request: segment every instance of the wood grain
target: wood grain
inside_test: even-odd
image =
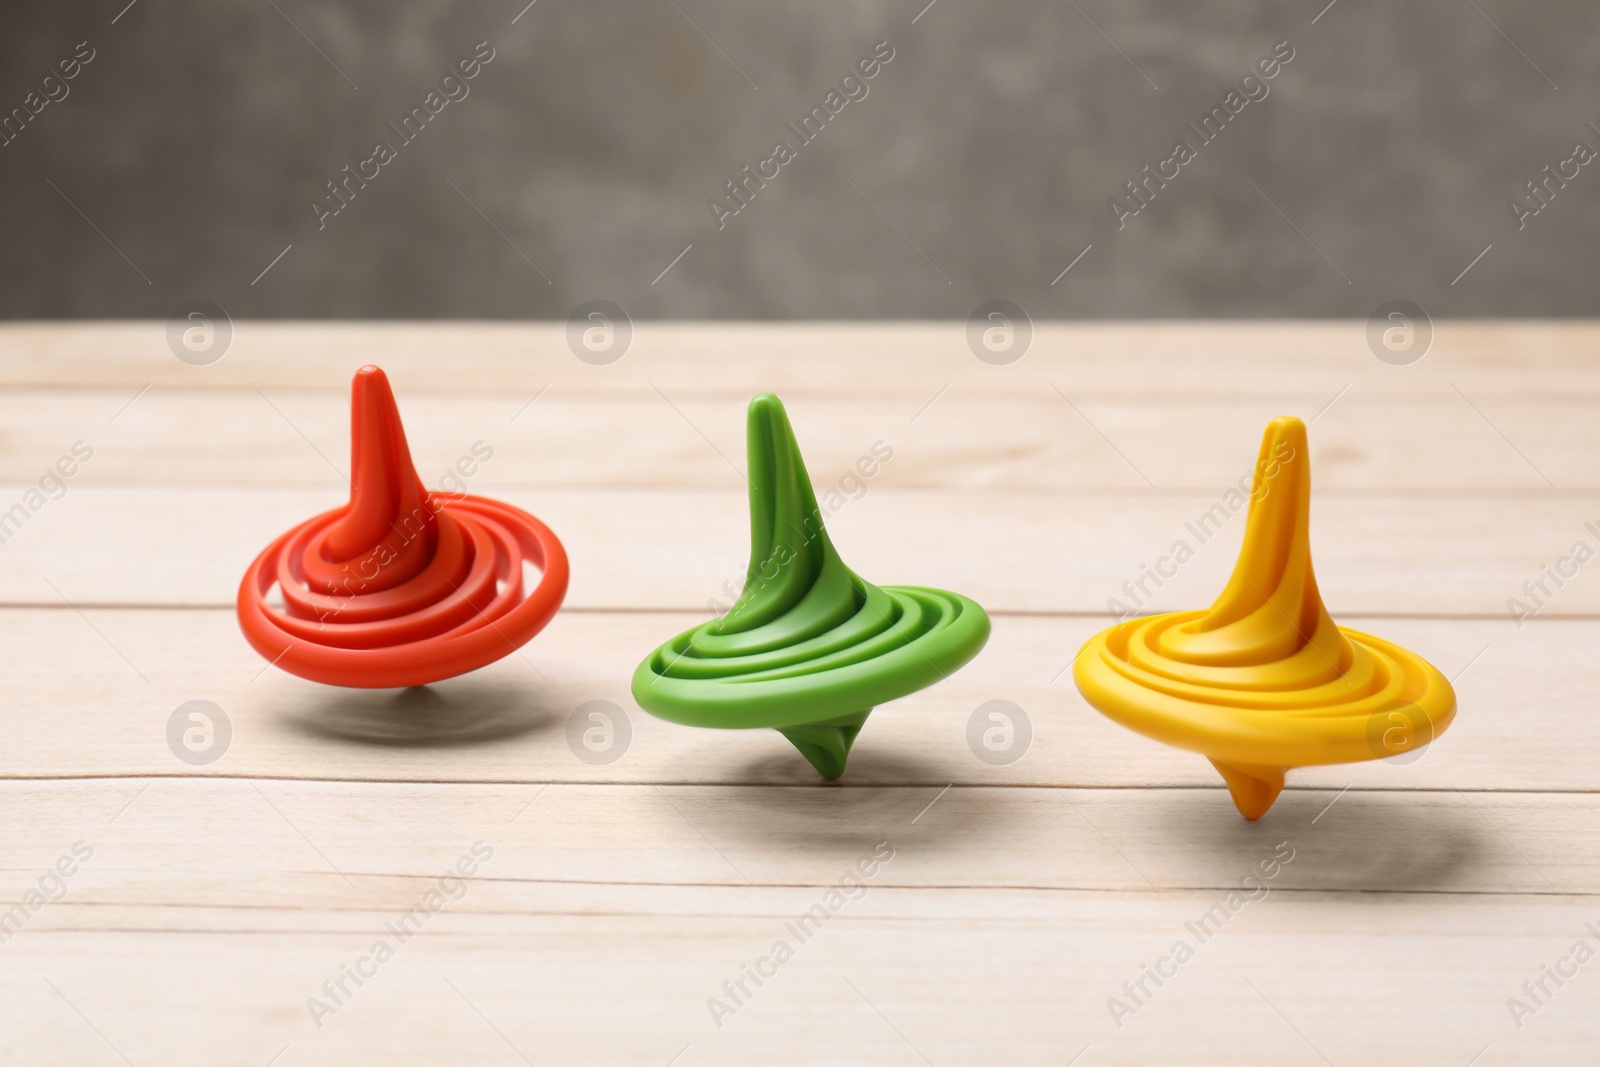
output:
[[[29,1050],[30,1062],[117,1063],[116,1048],[132,1063],[215,1064],[410,1062],[705,1064],[965,1063],[1080,1064],[1218,1063],[1415,1065],[1490,1062],[1584,1063],[1593,1042],[1592,994],[1575,979],[1517,1031],[1504,1005],[1523,982],[1566,953],[1595,910],[1548,898],[1277,894],[1243,912],[1187,963],[1117,1029],[1106,1003],[1165,953],[1221,894],[1147,895],[876,889],[838,915],[718,1029],[706,1004],[785,936],[785,923],[816,903],[816,890],[713,889],[635,891],[634,914],[609,894],[584,887],[568,894],[613,905],[607,914],[541,914],[530,895],[509,897],[505,915],[478,917],[443,912],[317,1029],[305,1004],[370,951],[394,913],[347,916],[341,929],[271,933],[28,933],[8,946],[0,988],[20,1029],[8,1027],[8,1048]]]
[[[0,899],[16,898],[79,837],[94,849],[65,899],[82,908],[184,905],[265,930],[291,929],[309,917],[338,926],[338,912],[404,911],[418,889],[482,839],[492,847],[479,875],[498,890],[469,894],[453,912],[492,915],[504,910],[504,893],[561,887],[829,887],[885,840],[893,857],[864,879],[875,888],[1048,890],[1116,893],[1229,892],[1287,841],[1267,889],[1286,893],[1349,892],[1573,897],[1600,908],[1600,797],[1522,792],[1420,794],[1391,790],[1305,789],[1289,795],[1257,824],[1238,819],[1224,791],[1197,788],[1117,789],[978,786],[650,785],[621,782],[484,784],[131,778],[117,781],[0,782],[0,801],[20,825]],[[50,906],[26,930],[77,930],[101,913]],[[603,912],[610,905],[554,896],[575,914]],[[168,921],[206,927],[205,916],[172,913]]]
[[[7,775],[221,774],[278,777],[535,782],[780,783],[824,787],[779,734],[766,730],[726,732],[677,727],[640,712],[628,688],[632,671],[644,654],[698,618],[676,613],[565,612],[520,653],[471,675],[413,691],[354,691],[320,686],[270,669],[245,644],[230,610],[63,610],[0,610],[0,625],[10,634]],[[1068,667],[1082,642],[1109,622],[1098,617],[998,617],[984,654],[949,680],[875,710],[854,750],[845,784],[1011,784],[1222,787],[1204,759],[1143,739],[1090,710],[1072,685]],[[1420,652],[1456,678],[1461,709],[1455,726],[1421,759],[1301,769],[1290,776],[1290,784],[1371,789],[1598,791],[1600,768],[1584,755],[1600,744],[1600,722],[1592,713],[1593,668],[1587,652],[1600,638],[1600,622],[1540,620],[1519,631],[1498,620],[1347,619]],[[213,701],[232,722],[233,740],[224,758],[204,769],[183,764],[167,747],[166,723],[179,705],[194,698]],[[979,706],[995,699],[1014,703],[1026,718],[1033,738],[1010,765],[996,766],[977,758],[967,734]],[[597,766],[578,758],[568,734],[581,704],[609,700],[627,720],[632,739],[614,762]]]
[[[207,367],[192,367],[173,358],[162,322],[0,323],[0,384],[14,386],[139,388],[150,383],[191,388],[273,388],[345,391],[352,372],[364,363],[382,364],[398,384],[432,392],[503,391],[516,382],[609,393],[648,390],[651,382],[738,396],[766,388],[830,395],[918,394],[923,383],[1002,393],[1057,380],[1064,390],[1128,396],[1215,396],[1288,391],[1325,399],[1348,383],[1361,392],[1436,392],[1452,381],[1471,393],[1550,396],[1600,393],[1600,343],[1590,322],[1464,320],[1435,322],[1432,346],[1416,364],[1396,368],[1373,357],[1361,322],[1037,322],[1027,354],[1007,367],[982,363],[967,346],[964,322],[740,323],[635,322],[632,345],[621,359],[604,367],[580,362],[568,347],[565,324],[456,322],[238,322],[226,355]]]
[[[822,490],[870,468],[869,485],[924,488],[1203,489],[1218,495],[1250,474],[1265,423],[1282,414],[1312,419],[1311,442],[1318,487],[1334,489],[1596,493],[1600,479],[1588,457],[1600,443],[1600,432],[1582,395],[1465,394],[1445,385],[1433,392],[1398,395],[1332,388],[1312,393],[1089,395],[1070,383],[1042,384],[1007,393],[965,391],[932,378],[904,394],[828,395],[783,392],[815,482]],[[345,484],[349,453],[347,388],[295,391],[270,388],[187,389],[155,385],[146,390],[13,388],[0,391],[8,412],[0,479],[31,482],[79,440],[95,451],[74,477],[79,484],[293,484],[336,487]],[[743,485],[746,391],[695,392],[669,381],[614,394],[568,391],[536,381],[470,394],[397,389],[418,471],[433,486],[479,441],[494,453],[472,480],[477,487],[550,486],[594,488],[682,487],[715,488]],[[876,445],[894,458],[860,468]]]
[[[1517,1023],[1507,1004],[1582,939],[1600,949],[1600,720],[1593,714],[1600,593],[1587,564],[1557,586],[1542,573],[1600,524],[1594,405],[1600,397],[1600,332],[1592,323],[1441,323],[1422,362],[1395,368],[1373,358],[1360,323],[1036,324],[1032,348],[1010,367],[974,360],[961,323],[776,325],[637,324],[625,358],[602,368],[574,359],[561,324],[237,324],[228,355],[208,368],[174,360],[159,322],[0,325],[0,515],[20,501],[28,514],[0,545],[0,814],[0,1060],[32,1064],[613,1063],[1397,1064],[1589,1063],[1600,975],[1588,964]],[[1312,419],[1318,583],[1338,620],[1411,646],[1457,679],[1459,719],[1419,760],[1300,770],[1264,821],[1240,821],[1206,761],[1135,736],[1086,707],[1065,668],[1138,580],[1249,467],[1265,420],[1283,412]],[[574,563],[568,607],[521,653],[465,678],[406,693],[335,691],[272,670],[245,646],[230,609],[239,574],[270,536],[345,499],[348,374],[370,360],[391,372],[419,467],[432,485],[479,439],[495,448],[469,486],[535,511],[563,536]],[[828,524],[846,560],[872,580],[953,587],[991,608],[995,632],[983,655],[947,681],[875,711],[840,782],[824,785],[776,733],[673,727],[638,711],[627,684],[640,656],[732,597],[744,574],[743,404],[761,388],[783,393],[819,490],[840,489]],[[384,938],[477,840],[494,856],[320,1027],[307,1003]],[[894,856],[721,1025],[707,1005],[883,841]],[[1178,574],[1128,606],[1165,611],[1209,602],[1233,565],[1243,513],[1228,515]],[[233,735],[218,761],[195,767],[168,748],[169,717],[192,698],[220,705]],[[974,710],[992,699],[1014,702],[1032,731],[1025,754],[1004,766],[979,760],[967,740]],[[574,712],[593,699],[613,702],[630,738],[614,763],[586,763],[568,740]],[[93,849],[57,900],[4,919],[78,841]],[[95,449],[52,500],[28,492],[77,440]],[[1183,939],[1195,957],[1134,1003],[1125,989]],[[1519,628],[1506,603],[1543,579],[1542,610]],[[858,489],[845,476],[878,440],[895,450]],[[1258,892],[1243,881],[1285,842],[1295,854]],[[1230,918],[1204,941],[1188,926],[1220,905]]]
[[[993,612],[1071,614],[1185,609],[1211,602],[1231,571],[1244,532],[1244,508],[1197,526],[1221,496],[1196,491],[1154,494],[914,491],[871,487],[827,517],[828,528],[843,557],[861,574],[881,584],[929,584],[970,594]],[[1599,550],[1600,500],[1536,496],[1490,500],[1470,496],[1350,495],[1321,492],[1313,505],[1313,549],[1320,585],[1336,618],[1347,615],[1478,616],[1517,627],[1511,599],[1537,610],[1537,618],[1600,616],[1600,583],[1589,579],[1590,563],[1559,586],[1541,574],[1582,540]],[[81,485],[45,505],[1,547],[9,566],[0,569],[0,604],[230,605],[244,569],[266,543],[301,520],[344,502],[348,489]],[[583,610],[663,610],[713,612],[713,604],[728,604],[742,586],[749,550],[747,495],[742,488],[714,490],[642,490],[509,489],[492,494],[537,514],[563,538],[574,566],[567,607]],[[1168,558],[1181,540],[1194,554],[1175,574]],[[1537,604],[1523,588],[1531,580],[1546,583]],[[1146,572],[1158,565],[1171,576],[1156,582]]]
[[[553,786],[549,789],[288,783],[130,782],[5,785],[0,800],[29,827],[4,888],[16,895],[75,838],[94,847],[66,891],[5,945],[0,991],[60,1062],[108,1055],[87,1022],[132,1062],[265,1062],[287,1045],[298,1062],[323,1063],[357,1052],[411,1059],[605,1063],[622,1056],[665,1062],[689,1044],[694,1062],[985,1062],[997,1049],[1021,1063],[1063,1063],[1089,1045],[1097,1062],[1191,1061],[1197,1032],[1218,1049],[1217,1061],[1304,1062],[1441,1063],[1494,1045],[1512,1061],[1535,1055],[1577,1063],[1593,1033],[1588,990],[1575,980],[1518,1032],[1503,1004],[1600,917],[1593,797],[1414,798],[1392,794],[1288,796],[1259,826],[1241,823],[1224,798],[1176,791],[905,790]],[[706,1004],[783,939],[795,956],[718,1026]],[[307,1004],[384,939],[396,954],[317,1027]],[[1194,954],[1118,1026],[1106,1003],[1182,940]],[[402,943],[393,931],[477,840],[493,851],[470,882],[445,884],[446,901]],[[803,943],[789,927],[842,883],[851,893]],[[856,888],[844,876],[885,841],[893,854]],[[1275,853],[1292,857],[1263,879],[1261,862]]]

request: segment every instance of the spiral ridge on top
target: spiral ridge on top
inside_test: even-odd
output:
[[[272,542],[247,569],[238,592],[237,613],[246,638],[260,655],[293,674],[328,684],[368,688],[423,685],[490,664],[526,643],[549,621],[563,599],[569,577],[562,544],[542,522],[518,508],[478,496],[428,494],[415,471],[389,381],[378,367],[359,369],[352,384],[352,472],[350,502],[297,525]],[[536,586],[527,589],[524,561],[542,571]]]
[[[1287,768],[1397,756],[1427,743],[1448,727],[1455,713],[1454,690],[1440,672],[1420,656],[1380,638],[1334,624],[1316,586],[1309,544],[1310,474],[1305,425],[1287,416],[1268,425],[1256,465],[1244,542],[1232,578],[1210,609],[1132,619],[1097,634],[1082,647],[1073,669],[1079,690],[1100,712],[1145,735],[1206,755],[1223,776],[1240,811],[1252,820],[1265,813],[1281,789]]]
[[[786,412],[776,396],[764,394],[752,399],[747,420],[752,548],[742,595],[725,615],[676,636],[647,656],[634,673],[633,692],[641,707],[664,719],[694,726],[779,729],[827,779],[840,776],[854,738],[874,706],[938,682],[976,655],[988,638],[989,620],[980,605],[958,594],[924,587],[872,585],[845,566],[827,533]]]

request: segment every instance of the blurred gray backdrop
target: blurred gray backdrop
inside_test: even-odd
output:
[[[585,300],[614,300],[636,318],[963,318],[987,298],[1016,300],[1035,317],[1366,316],[1382,301],[1407,297],[1437,315],[1594,315],[1600,308],[1600,163],[1584,165],[1578,143],[1600,149],[1600,7],[1583,1],[1057,0],[1046,3],[902,0],[742,3],[725,0],[150,0],[7,4],[0,44],[0,221],[0,316],[164,317],[181,301],[205,297],[242,316],[564,318]],[[749,166],[774,173],[722,227],[708,204]],[[348,168],[377,174],[332,216],[311,207]],[[1294,56],[1268,80],[1240,83],[1284,41]],[[876,48],[894,52],[871,79],[840,84]],[[443,79],[476,50],[493,56],[470,81]],[[820,106],[828,120],[810,143],[788,128]],[[1136,216],[1125,185],[1160,173]],[[1192,127],[1218,107],[1227,122],[1209,143]],[[395,128],[418,106],[428,121],[410,143]],[[1168,165],[1180,140],[1195,158]],[[767,164],[781,140],[795,158]],[[369,164],[380,141],[395,155]]]

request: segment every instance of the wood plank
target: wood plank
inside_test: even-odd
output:
[[[21,833],[0,889],[14,899],[76,839],[96,844],[66,890],[5,944],[0,990],[9,1008],[4,1041],[34,1063],[111,1062],[105,1043],[134,1063],[264,1063],[290,1046],[286,1062],[321,1063],[390,1055],[395,1062],[516,1061],[506,1041],[532,1062],[652,1062],[731,1063],[835,1060],[1064,1063],[1091,1044],[1090,1063],[1236,1063],[1244,1045],[1262,1062],[1464,1063],[1491,1043],[1503,1058],[1580,1062],[1593,1041],[1592,976],[1583,971],[1517,1030],[1505,1003],[1599,921],[1595,797],[1420,798],[1392,793],[1348,796],[1319,818],[1327,793],[1290,796],[1259,826],[1240,823],[1220,796],[1075,790],[1070,805],[1052,792],[1012,789],[956,790],[919,814],[934,790],[789,790],[554,786],[519,814],[530,788],[161,781],[139,795],[131,782],[6,784],[0,798]],[[480,835],[494,850],[475,878],[403,943],[390,931]],[[883,840],[894,854],[803,943],[789,928]],[[795,956],[718,1027],[706,1003],[783,938]],[[396,953],[319,1028],[305,1005],[384,938]],[[1193,955],[1117,1025],[1106,1003],[1182,939]],[[1250,901],[1226,895],[1287,840],[1294,854]]]
[[[881,584],[924,584],[961,591],[994,612],[1077,613],[1177,610],[1208,604],[1221,588],[1233,566],[1245,526],[1242,506],[1223,521],[1203,518],[1221,497],[1199,492],[1151,495],[912,491],[873,486],[828,516],[828,528],[843,557],[862,575]],[[1477,615],[1516,629],[1509,599],[1537,607],[1523,583],[1545,581],[1538,618],[1600,615],[1600,586],[1584,569],[1558,587],[1541,573],[1583,540],[1600,549],[1600,539],[1584,523],[1600,524],[1600,499],[1533,495],[1494,502],[1468,495],[1365,495],[1325,491],[1314,501],[1312,534],[1319,584],[1336,618],[1363,615]],[[14,604],[231,605],[248,562],[280,532],[348,498],[343,487],[250,489],[177,485],[128,488],[85,484],[42,507],[0,548],[9,564],[0,570],[0,603]],[[540,516],[563,540],[572,562],[569,609],[698,611],[708,616],[730,603],[742,586],[749,549],[746,493],[734,487],[713,491],[510,489],[495,494]],[[1169,558],[1182,540],[1194,555],[1158,586],[1146,568],[1174,569]],[[15,499],[21,488],[0,486]]]
[[[29,931],[87,929],[121,908],[117,929],[136,930],[171,906],[165,926],[203,930],[215,919],[236,930],[351,929],[373,912],[406,910],[419,889],[482,841],[477,857],[485,891],[469,893],[452,912],[493,917],[515,914],[518,900],[540,914],[629,912],[652,898],[634,890],[652,887],[827,888],[865,856],[872,888],[1036,890],[1106,894],[1227,893],[1257,875],[1254,893],[1362,893],[1545,896],[1600,906],[1600,798],[1590,794],[1297,791],[1255,825],[1241,820],[1224,794],[1211,790],[1046,789],[1026,787],[815,787],[574,784],[346,783],[195,779],[129,779],[114,781],[0,783],[0,801],[18,825],[0,888],[0,900],[18,899],[77,840],[83,876],[69,875],[68,908],[46,907],[25,924]],[[679,912],[699,904],[691,894],[668,898]],[[573,895],[572,886],[594,887],[594,900]]]
[[[1217,496],[1250,474],[1264,425],[1286,413],[1312,420],[1312,458],[1318,489],[1596,491],[1600,481],[1590,457],[1600,451],[1600,426],[1584,393],[1522,396],[1482,391],[1466,396],[1447,385],[1419,394],[1287,390],[1265,394],[1124,396],[1098,397],[1045,384],[1005,395],[941,388],[948,383],[931,377],[907,395],[789,396],[790,414],[816,484],[825,489],[870,470],[869,485],[893,487],[1204,489]],[[73,476],[75,484],[288,484],[343,486],[349,453],[347,383],[338,390],[123,388],[6,390],[0,480],[34,481],[79,440],[94,454]],[[745,410],[751,392],[692,393],[665,376],[656,388],[599,395],[509,382],[495,393],[428,393],[396,384],[414,458],[427,484],[434,485],[479,442],[494,455],[472,477],[482,490],[514,486],[727,488],[743,485]]]
[[[1596,1039],[1594,977],[1586,967],[1519,1029],[1506,1003],[1600,923],[1600,789],[1590,649],[1600,635],[1600,591],[1580,573],[1520,630],[1505,605],[1600,518],[1590,408],[1600,392],[1600,333],[1589,323],[1441,323],[1425,360],[1394,368],[1372,357],[1360,323],[1039,324],[1028,356],[1007,368],[978,362],[960,324],[641,324],[623,361],[593,368],[570,354],[561,324],[242,324],[222,362],[199,369],[173,359],[159,323],[0,324],[0,512],[79,438],[96,456],[0,550],[0,660],[4,666],[0,919],[77,840],[95,848],[56,900],[0,941],[0,1059],[34,1063],[306,1064],[363,1062],[928,1063],[1349,1063],[1588,1062]],[[1313,414],[1312,427],[1318,579],[1338,619],[1409,645],[1460,679],[1457,725],[1417,761],[1302,770],[1265,820],[1245,824],[1205,761],[1126,732],[1087,707],[1061,671],[1118,596],[1245,472],[1267,417]],[[311,685],[267,667],[240,638],[229,606],[243,565],[273,534],[343,499],[348,374],[369,360],[389,368],[430,483],[480,438],[496,449],[471,486],[531,509],[564,536],[575,565],[569,608],[519,656],[424,691],[365,693]],[[640,713],[626,686],[641,655],[733,595],[744,569],[743,406],[752,391],[783,392],[820,488],[834,483],[879,438],[896,453],[828,522],[847,560],[874,581],[943,584],[996,611],[992,644],[953,679],[876,711],[841,782],[824,785],[776,733],[693,731]],[[317,1027],[306,1000],[363,955],[481,838],[494,857],[348,1005]],[[706,1005],[882,840],[895,856],[723,1027]],[[1143,608],[1207,603],[1229,570],[1244,523],[1235,514]],[[168,749],[168,718],[195,697],[224,707],[233,739],[217,763],[194,767]],[[1033,730],[1027,753],[1004,767],[980,760],[967,741],[973,711],[995,698],[1016,702]],[[617,762],[586,763],[567,738],[580,703],[613,700],[632,736]],[[1107,1002],[1182,938],[1197,955],[1118,1027]],[[1283,841],[1295,857],[1212,938],[1192,931]]]
[[[1494,396],[1600,394],[1600,337],[1588,321],[1450,320],[1435,322],[1432,346],[1420,362],[1400,368],[1377,360],[1367,345],[1364,322],[1180,321],[1164,322],[1035,322],[1032,345],[1021,360],[1004,367],[978,361],[966,343],[966,322],[737,323],[636,322],[631,349],[610,366],[589,366],[571,354],[564,323],[380,322],[235,322],[232,345],[222,360],[203,368],[183,364],[168,349],[164,321],[0,323],[0,386],[98,385],[134,390],[149,384],[195,388],[345,389],[352,371],[364,363],[380,363],[405,387],[435,391],[503,391],[515,385],[610,392],[649,391],[650,384],[738,395],[769,388],[794,393],[860,394],[870,392],[926,395],[948,382],[957,393],[1026,391],[1056,380],[1067,392],[1127,396],[1214,396],[1293,392],[1324,398],[1350,383],[1356,392],[1440,392],[1453,381],[1463,390]]]
[[[6,635],[9,695],[3,712],[8,776],[195,774],[374,779],[529,782],[821,784],[809,767],[775,731],[704,731],[665,723],[639,711],[628,688],[633,668],[650,649],[696,620],[685,614],[563,612],[525,651],[473,674],[416,691],[355,691],[317,685],[269,668],[244,642],[230,610],[104,610],[0,610],[0,631]],[[1085,617],[1001,616],[985,652],[947,681],[877,709],[854,749],[844,786],[974,784],[1205,787],[1222,797],[1220,781],[1204,760],[1128,732],[1087,707],[1064,672],[1082,642],[1107,620]],[[1461,711],[1452,730],[1419,760],[1302,769],[1290,776],[1291,788],[1424,789],[1600,790],[1600,770],[1589,756],[1600,742],[1600,722],[1592,713],[1592,648],[1600,633],[1594,621],[1537,621],[1519,632],[1501,621],[1382,619],[1346,619],[1414,649],[1456,675]],[[216,702],[232,722],[231,748],[209,768],[186,765],[167,747],[166,723],[179,705],[194,698]],[[1033,740],[1017,761],[1000,767],[980,759],[968,741],[970,719],[991,700],[1013,701],[1028,719]],[[629,746],[615,762],[598,766],[580,758],[568,733],[581,705],[594,699],[614,702],[632,730]]]
[[[273,934],[40,933],[9,944],[0,990],[9,1006],[5,1049],[24,1051],[29,1064],[116,1063],[115,1049],[136,1064],[283,1064],[413,1063],[637,1063],[705,1065],[856,1063],[1010,1063],[1060,1066],[1089,1048],[1079,1065],[1272,1063],[1465,1064],[1492,1045],[1486,1063],[1584,1063],[1594,1044],[1592,976],[1583,971],[1518,1032],[1504,1006],[1522,983],[1567,952],[1594,911],[1563,902],[1359,896],[1327,901],[1276,894],[1235,919],[1117,1029],[1106,1002],[1167,952],[1215,898],[1171,896],[1154,902],[972,891],[926,896],[885,888],[838,915],[718,1029],[705,1003],[785,935],[784,923],[815,902],[805,894],[744,890],[703,895],[719,904],[734,895],[762,898],[767,914],[532,916],[485,923],[441,913],[318,1029],[305,1006],[322,984],[368,954],[383,932],[380,917],[351,932]]]

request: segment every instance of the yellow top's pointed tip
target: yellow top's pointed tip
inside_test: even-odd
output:
[[[1307,489],[1310,475],[1307,426],[1300,418],[1285,415],[1272,419],[1265,428],[1256,468],[1253,475],[1249,521],[1251,525],[1263,524],[1279,531],[1280,535],[1291,533],[1293,527],[1306,518],[1296,510],[1281,508],[1281,499],[1270,506],[1262,506],[1277,488],[1286,488],[1293,483]]]
[[[1254,472],[1245,532],[1238,558],[1229,580],[1208,611],[1185,630],[1166,634],[1163,648],[1168,655],[1214,664],[1264,664],[1287,658],[1312,641],[1317,630],[1332,626],[1315,583],[1309,540],[1310,469],[1305,422],[1292,416],[1280,416],[1267,424]]]
[[[1307,428],[1304,421],[1295,416],[1285,415],[1276,417],[1268,423],[1264,435],[1269,442],[1286,441],[1292,444],[1303,442],[1307,439]]]

